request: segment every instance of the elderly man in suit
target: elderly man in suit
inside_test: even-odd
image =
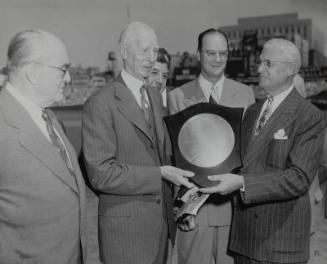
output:
[[[144,23],[138,22],[132,22],[122,31],[119,42],[120,50],[123,62],[123,70],[115,81],[91,97],[86,103],[83,110],[82,145],[89,179],[93,187],[100,193],[99,200],[99,233],[100,257],[104,264],[113,263],[131,263],[135,264],[154,263],[164,263],[166,257],[168,236],[173,237],[174,227],[172,220],[172,203],[171,184],[193,186],[188,181],[187,177],[194,174],[168,165],[171,161],[167,151],[170,146],[162,118],[164,110],[160,93],[157,89],[148,89],[147,79],[156,60],[158,49],[157,37],[153,29]]]
[[[294,89],[293,82],[294,75],[299,71],[301,63],[300,54],[294,43],[284,39],[272,39],[265,43],[262,52],[258,61],[259,85],[267,91],[268,95],[267,99],[260,101],[249,108],[244,117],[242,137],[242,149],[243,167],[239,175],[233,174],[227,174],[208,176],[212,180],[218,180],[219,184],[211,188],[201,190],[207,193],[215,192],[225,195],[234,191],[239,194],[235,201],[229,249],[235,253],[236,263],[306,263],[309,258],[310,226],[310,206],[309,191],[310,185],[317,172],[320,153],[324,135],[325,123],[321,111],[307,101]]]
[[[222,31],[215,29],[208,29],[200,34],[198,38],[198,48],[197,55],[201,65],[201,74],[197,79],[175,89],[168,94],[168,106],[170,114],[176,113],[192,105],[202,102],[214,102],[224,106],[246,108],[255,101],[252,89],[249,87],[225,77],[224,72],[228,57],[228,40],[226,36]],[[179,225],[184,232],[178,232],[178,253],[179,263],[195,264],[200,263],[204,264],[221,263],[227,264],[233,262],[233,258],[227,254],[227,249],[231,219],[231,196],[226,196],[212,195],[200,209],[195,219],[195,225],[193,216],[189,216],[183,220],[190,223]]]
[[[68,70],[69,62],[66,47],[60,39],[51,33],[40,30],[26,30],[15,35],[9,45],[7,56],[8,82],[0,94],[0,187],[0,263],[18,263],[79,264],[87,256],[80,251],[85,248],[85,187],[74,150],[67,138],[53,113],[46,108],[54,102],[61,99],[64,85],[71,80]]]

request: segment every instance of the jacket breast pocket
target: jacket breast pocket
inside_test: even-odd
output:
[[[270,143],[268,149],[267,157],[266,162],[269,166],[280,169],[284,169],[286,165],[286,162],[288,157],[290,145],[291,143],[289,139],[273,139]]]

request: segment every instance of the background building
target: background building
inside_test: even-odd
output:
[[[285,14],[253,17],[243,18],[239,18],[237,25],[219,27],[226,32],[231,42],[231,51],[242,52],[255,55],[256,51],[252,49],[263,47],[262,44],[267,40],[274,37],[282,37],[290,40],[297,46],[301,53],[302,60],[302,64],[304,67],[313,66],[323,66],[327,64],[327,58],[323,55],[324,45],[324,37],[321,31],[312,23],[312,19],[299,19],[297,13],[289,13]],[[257,36],[256,37],[254,44],[253,35]],[[251,42],[251,45],[247,46],[247,42]],[[248,49],[244,50],[244,44]],[[247,36],[252,35],[252,38]]]

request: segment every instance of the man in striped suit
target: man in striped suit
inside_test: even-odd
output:
[[[229,249],[235,253],[235,260],[237,264],[251,263],[306,263],[309,258],[310,226],[310,203],[308,190],[317,171],[321,147],[324,133],[325,123],[321,112],[307,101],[301,97],[293,86],[293,78],[300,68],[300,53],[294,44],[284,39],[272,39],[265,43],[263,50],[258,61],[259,85],[267,91],[268,95],[267,100],[259,101],[248,109],[244,117],[242,137],[242,151],[243,167],[239,175],[233,174],[227,174],[208,176],[212,180],[219,180],[219,184],[212,188],[202,189],[202,192],[227,194],[235,191],[239,193],[235,201]]]
[[[195,186],[185,177],[194,175],[193,173],[169,166],[170,161],[167,150],[171,144],[166,136],[162,117],[165,113],[162,103],[162,99],[158,89],[147,89],[148,77],[157,57],[158,45],[156,34],[152,28],[142,22],[133,22],[126,27],[121,34],[119,43],[123,64],[123,70],[116,80],[111,83],[109,87],[105,87],[89,99],[84,106],[82,132],[83,152],[91,185],[99,192],[99,240],[100,258],[103,263],[160,264],[164,263],[167,255],[168,237],[173,240],[175,229],[172,220],[172,196],[170,188],[172,183],[189,187]]]

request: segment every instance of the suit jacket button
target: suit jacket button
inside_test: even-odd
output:
[[[156,203],[159,204],[161,203],[161,198],[160,197],[156,197]]]
[[[154,149],[154,145],[152,144],[149,146],[153,149]]]

